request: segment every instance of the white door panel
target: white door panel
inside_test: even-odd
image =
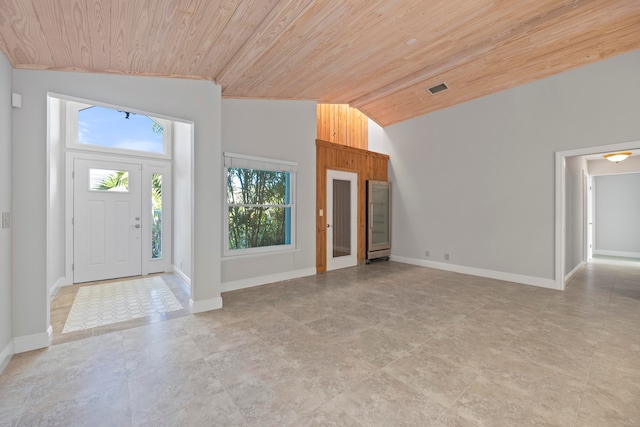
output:
[[[125,263],[130,261],[132,255],[130,252],[132,239],[140,240],[139,231],[130,226],[129,225],[129,218],[134,218],[135,214],[131,211],[132,207],[130,202],[114,202],[114,217],[113,224],[115,241],[113,250],[115,263]]]
[[[74,283],[137,275],[141,275],[141,165],[137,164],[79,159],[74,159]],[[103,182],[107,179],[98,180],[101,176],[110,177],[116,172],[127,173],[128,189],[117,191],[96,188],[96,182],[91,181]]]
[[[89,201],[89,250],[88,254],[89,260],[89,265],[93,266],[100,265],[104,265],[106,261],[105,254],[105,217],[106,207],[104,201]],[[79,218],[79,224],[82,225],[84,221]]]

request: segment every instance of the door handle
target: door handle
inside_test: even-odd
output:
[[[370,203],[370,212],[369,216],[370,216],[369,220],[370,228],[373,229],[373,210],[374,204],[372,203]]]
[[[141,225],[140,224],[136,224],[131,227],[139,228],[137,229],[141,228]]]

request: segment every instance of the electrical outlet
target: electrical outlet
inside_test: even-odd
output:
[[[444,258],[447,262],[449,259],[449,253],[445,253],[444,256]]]
[[[1,219],[2,225],[2,229],[10,228],[11,224],[11,217],[10,212],[2,212],[2,221]]]
[[[428,257],[429,257],[429,252],[427,249],[425,252],[425,256]]]

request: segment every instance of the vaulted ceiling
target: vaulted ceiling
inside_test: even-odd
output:
[[[602,59],[640,48],[640,0],[119,0],[1,0],[0,5],[0,48],[15,68],[65,70],[206,79],[220,83],[224,97],[283,99],[311,99],[327,103],[348,103],[385,126]],[[444,82],[450,89],[432,96],[426,89]]]

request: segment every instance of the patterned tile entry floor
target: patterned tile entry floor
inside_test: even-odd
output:
[[[154,313],[164,313],[183,309],[182,305],[167,286],[160,276],[107,283],[83,287],[78,290],[64,327],[62,334],[120,322],[132,319],[144,317]]]

